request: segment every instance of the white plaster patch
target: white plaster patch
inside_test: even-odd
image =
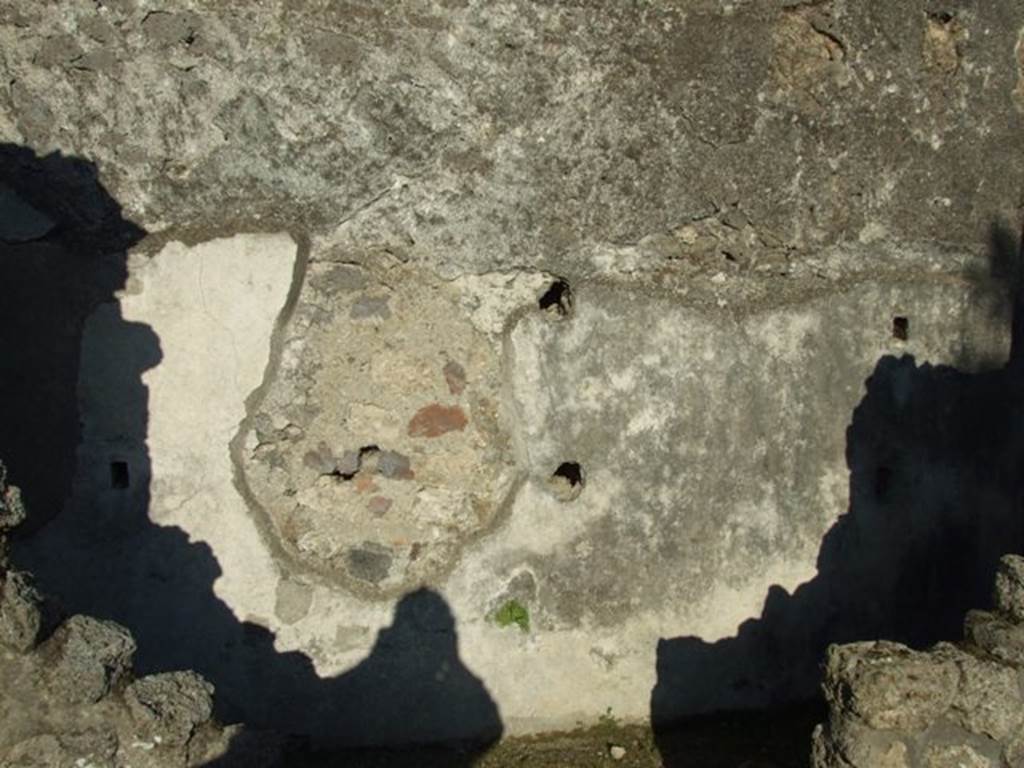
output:
[[[153,257],[133,256],[128,267],[140,288],[119,297],[124,320],[148,325],[159,338],[161,361],[141,377],[149,392],[147,444],[152,470],[150,516],[158,525],[182,527],[192,539],[209,543],[223,572],[213,588],[238,616],[272,614],[277,572],[243,501],[235,490],[228,446],[245,414],[245,399],[260,385],[269,356],[272,331],[291,284],[297,244],[287,235],[251,234],[216,240],[191,247],[174,241]]]

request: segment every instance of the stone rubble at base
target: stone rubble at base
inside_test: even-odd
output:
[[[901,644],[887,641],[871,641],[833,646],[829,649],[823,687],[829,707],[828,721],[816,728],[813,738],[813,768],[1018,768],[1024,764],[1024,612],[1024,557],[1006,554],[1000,562],[995,582],[992,612],[972,611],[966,617],[963,644],[940,643],[927,652],[915,651]]]

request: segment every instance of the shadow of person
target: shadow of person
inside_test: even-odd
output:
[[[465,667],[459,657],[454,618],[445,600],[436,592],[423,588],[404,596],[397,604],[392,624],[381,630],[368,657],[356,667],[330,683],[335,693],[328,698],[327,721],[336,721],[339,715],[350,731],[348,742],[358,744],[383,744],[458,742],[469,733],[476,734],[476,752],[500,739],[502,728],[497,707],[478,678]],[[472,764],[468,751],[466,765]]]
[[[470,766],[499,740],[504,730],[498,709],[482,682],[460,660],[455,620],[447,603],[436,591],[422,588],[399,599],[391,624],[380,631],[368,656],[353,669],[329,679],[318,678],[308,658],[299,653],[274,653],[273,634],[252,623],[244,624],[245,643],[259,652],[248,657],[262,668],[252,668],[243,688],[249,695],[259,691],[252,678],[263,677],[262,692],[278,716],[277,730],[308,737],[310,753],[303,754],[302,764],[330,763],[342,749],[348,764]],[[207,765],[223,767],[247,765],[252,761],[253,735],[242,731],[231,744],[227,753]],[[263,668],[259,656],[272,662]]]
[[[333,748],[346,747],[350,761],[361,753],[350,750],[360,747],[366,761],[372,753],[381,759],[380,752],[364,748],[385,746],[392,750],[386,760],[387,764],[403,763],[403,757],[413,765],[470,766],[502,736],[503,728],[497,707],[481,681],[468,670],[460,659],[454,618],[445,600],[435,591],[423,588],[402,597],[396,606],[392,623],[380,631],[368,656],[353,669],[310,688],[309,681],[296,677],[287,695],[294,709],[302,713],[308,731],[318,735],[320,758],[330,760]],[[244,733],[238,746],[212,765],[241,765],[248,752]],[[278,685],[277,690],[284,693],[286,687]]]
[[[673,721],[690,714],[776,707],[817,696],[821,662],[829,644],[883,638],[922,648],[940,640],[959,640],[965,610],[986,605],[999,556],[1022,549],[1024,533],[1019,472],[1024,449],[1024,432],[1019,427],[1024,410],[1019,263],[1013,235],[994,225],[990,253],[991,276],[1005,293],[1012,321],[1011,355],[1003,366],[974,373],[946,365],[918,364],[911,355],[881,357],[866,383],[866,394],[854,411],[846,436],[849,473],[849,509],[823,537],[817,560],[817,575],[790,594],[776,584],[768,590],[761,617],[743,622],[735,636],[709,644],[694,636],[659,640],[657,650],[657,680],[650,700],[656,741],[666,766],[688,764],[675,743]],[[808,720],[797,718],[799,727],[808,730],[794,738],[809,739]]]
[[[216,686],[215,711],[218,719],[305,736],[321,748],[418,742],[463,742],[463,748],[444,751],[446,765],[468,765],[502,734],[498,709],[483,685],[459,660],[454,617],[441,595],[425,589],[406,596],[397,605],[393,624],[380,634],[368,658],[348,673],[324,680],[303,653],[276,651],[274,634],[256,623],[240,620],[212,589],[222,571],[211,549],[176,527],[156,525],[150,518],[151,461],[147,447],[150,396],[142,375],[162,362],[161,341],[150,326],[125,320],[116,296],[128,279],[127,250],[146,233],[122,217],[120,206],[100,187],[92,164],[56,154],[41,158],[23,147],[0,144],[0,275],[4,292],[0,318],[0,453],[21,485],[34,518],[29,532],[12,543],[14,565],[33,573],[44,592],[56,596],[69,611],[117,621],[130,629],[137,640],[136,673],[143,674],[194,668]],[[245,753],[232,743],[226,762]]]

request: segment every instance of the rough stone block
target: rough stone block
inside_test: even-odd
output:
[[[0,462],[0,533],[12,529],[25,520],[26,512],[21,497],[20,491],[17,487],[6,485],[6,468]]]
[[[33,583],[29,574],[22,572],[10,571],[5,574],[0,574],[0,644],[12,650],[23,653],[29,651],[36,646],[45,630],[46,616],[43,599]]]
[[[114,766],[119,744],[116,728],[110,724],[104,724],[99,726],[72,730],[58,734],[58,739],[65,752],[72,756],[74,766],[95,766],[95,768],[106,768],[106,766]]]
[[[1002,757],[1003,763],[1011,768],[1024,768],[1024,731],[1020,731],[1011,738],[1004,746]]]
[[[812,737],[811,765],[815,768],[906,768],[910,765],[907,747],[899,733],[875,731],[850,721],[844,721],[830,728],[817,727]]]
[[[1024,623],[1024,557],[1013,555],[1006,555],[1000,561],[995,579],[994,594],[994,603],[997,611],[1016,622]]]
[[[959,672],[952,660],[914,651],[898,643],[879,641],[829,647],[824,686],[826,695],[832,706],[853,716],[871,728],[914,731],[924,729],[949,709],[956,696]]]
[[[135,721],[148,735],[159,736],[163,743],[180,745],[188,742],[196,728],[211,719],[213,708],[213,686],[197,673],[184,671],[152,675],[133,682],[125,690],[125,699]]]
[[[965,639],[999,660],[1017,666],[1024,665],[1024,625],[1016,624],[987,612],[979,611],[969,611],[965,620]]]
[[[953,649],[949,654],[956,653],[955,662],[961,673],[959,690],[949,715],[961,726],[972,733],[1001,741],[1008,738],[1018,730],[1024,713],[1022,709],[1021,692],[1017,672],[1013,669],[994,662],[985,662],[966,653]]]
[[[82,702],[96,702],[104,696],[130,672],[136,645],[129,631],[117,623],[76,615],[68,619],[55,633],[54,644],[58,648],[57,659],[53,671],[53,686],[71,701]]]
[[[4,755],[0,754],[0,764],[6,768],[63,768],[68,765],[73,765],[71,757],[61,744],[57,737],[52,734],[36,735],[15,745]]]
[[[996,768],[999,763],[980,753],[969,745],[962,744],[958,745],[934,745],[927,748],[922,759],[923,768]]]

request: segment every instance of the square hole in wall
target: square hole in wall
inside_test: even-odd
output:
[[[116,489],[127,489],[130,484],[129,468],[127,462],[123,461],[112,461],[110,464],[110,478],[111,488]]]
[[[876,471],[875,480],[875,496],[880,501],[885,501],[889,496],[893,478],[893,473],[892,469],[886,466],[879,466]]]
[[[894,339],[901,341],[907,341],[909,334],[909,318],[902,316],[894,316],[892,322],[892,335]]]

